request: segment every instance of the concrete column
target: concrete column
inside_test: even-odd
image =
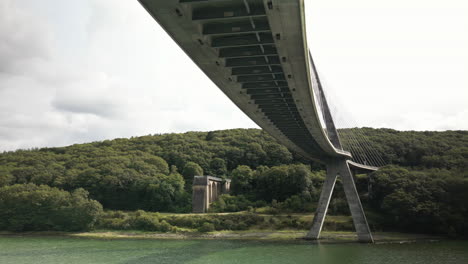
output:
[[[217,182],[213,182],[213,202],[217,200]]]
[[[230,180],[226,180],[222,182],[221,185],[221,189],[220,194],[225,194],[229,193],[230,187]]]
[[[339,164],[340,168],[340,174],[348,204],[351,212],[355,228],[360,242],[364,242],[373,243],[373,238],[365,215],[355,184],[351,171],[347,162],[342,162]]]
[[[215,182],[212,181],[211,184],[211,197],[210,204],[215,201]]]
[[[338,172],[336,167],[332,166],[327,166],[327,174],[324,182],[316,211],[314,217],[312,227],[306,236],[307,239],[319,239],[320,235],[326,215],[332,195],[333,191],[336,181]]]
[[[209,181],[209,195],[208,202],[210,205],[213,199],[213,182],[211,181]]]
[[[351,213],[356,231],[360,242],[365,242],[372,243],[373,239],[359,197],[348,163],[345,159],[339,159],[331,161],[327,165],[327,174],[322,190],[315,216],[314,217],[312,228],[306,236],[307,239],[319,239],[327,211],[336,181],[337,175],[341,177],[346,197]]]
[[[209,181],[208,180],[206,193],[205,206],[205,211],[206,213],[209,208],[210,203],[211,191],[211,185]]]
[[[196,213],[202,213],[206,212],[206,197],[207,187],[205,186],[195,185],[193,186],[192,195],[192,204],[193,212]]]
[[[211,182],[211,198],[210,203],[214,202],[215,200],[215,182]]]

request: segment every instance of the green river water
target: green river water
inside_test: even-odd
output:
[[[306,241],[288,242],[243,241],[233,240],[109,240],[57,237],[0,237],[0,264],[13,263],[17,264],[26,263],[63,263],[67,264],[78,263],[180,263],[204,264],[217,263],[339,263],[351,264],[355,263],[368,264],[428,264],[432,263],[455,264],[468,264],[468,241],[422,242],[407,244],[376,244],[372,245],[355,243],[337,244],[314,244]]]

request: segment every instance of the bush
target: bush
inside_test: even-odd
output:
[[[88,230],[92,228],[102,212],[102,207],[100,203],[94,200],[88,199],[88,192],[82,189],[78,189],[71,193],[60,189],[42,185],[38,186],[33,184],[19,184],[11,186],[7,186],[0,188],[0,230],[23,231],[45,231],[49,230],[64,231],[75,231]]]
[[[256,211],[259,213],[270,214],[275,215],[279,213],[279,210],[276,208],[270,206],[266,206],[262,208],[260,208]]]
[[[139,210],[132,214],[124,213],[120,211],[114,212],[106,212],[99,222],[98,227],[100,228],[118,230],[137,230],[148,231],[171,232],[176,232],[177,228],[166,221],[167,220],[162,219],[158,213],[148,213],[142,210]]]
[[[200,228],[199,226],[198,231],[201,232],[211,232],[215,230],[215,226],[211,223],[204,223]]]
[[[315,201],[312,201],[311,195],[307,192],[304,192],[299,195],[294,195],[285,200],[284,202],[279,204],[278,206],[282,211],[289,212],[312,212],[315,207]]]
[[[158,226],[158,231],[163,232],[167,232],[176,231],[176,227],[174,227],[168,223],[164,220],[162,220]]]
[[[131,226],[133,228],[138,229],[136,230],[154,231],[158,231],[159,224],[159,220],[156,218],[146,214],[142,214],[144,215],[136,215],[133,220]]]
[[[232,196],[228,194],[224,194],[220,196],[218,200],[212,203],[209,210],[211,212],[234,212],[246,210],[253,204],[242,195],[234,196]]]

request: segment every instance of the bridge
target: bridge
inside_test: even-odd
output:
[[[217,200],[220,195],[229,193],[231,180],[210,176],[194,176],[192,187],[192,213],[206,213],[209,208],[211,203]]]
[[[306,238],[319,239],[326,213],[337,178],[341,178],[358,237],[360,242],[374,242],[354,182],[351,170],[377,171],[377,164],[370,159],[357,159],[343,147],[314,62],[307,44],[305,24],[304,0],[138,0],[148,12],[210,79],[249,117],[263,129],[291,150],[306,158],[326,164],[327,174],[314,218],[312,227]],[[349,147],[355,149],[362,149],[362,144],[355,137]]]

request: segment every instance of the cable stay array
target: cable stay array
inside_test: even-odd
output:
[[[368,166],[379,167],[385,166],[386,164],[378,150],[373,145],[369,138],[355,120],[350,111],[346,111],[344,108],[344,104],[340,103],[339,97],[337,96],[327,87],[327,93],[334,95],[330,98],[334,100],[327,100],[331,97],[324,93],[324,89],[321,89],[321,81],[316,78],[312,78],[312,86],[316,98],[317,106],[322,114],[321,119],[322,127],[332,142],[335,148],[350,152],[352,156],[352,161]],[[325,112],[328,107],[332,117],[334,128],[326,127],[331,124],[326,122],[327,117]],[[329,134],[336,130],[338,139],[338,143],[332,139],[334,135]],[[314,65],[312,60],[312,67],[316,70]]]

